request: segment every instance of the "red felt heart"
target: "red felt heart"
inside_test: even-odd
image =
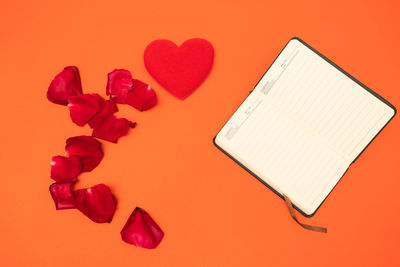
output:
[[[199,38],[194,38],[186,41],[179,47],[171,41],[167,40],[156,40],[150,43],[146,48],[144,54],[144,65],[152,77],[169,92],[180,99],[184,99],[197,89],[207,76],[210,71],[213,64],[214,52],[213,46],[207,40]]]

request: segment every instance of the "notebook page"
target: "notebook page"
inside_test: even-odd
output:
[[[394,115],[394,110],[326,61],[313,51],[296,39],[292,39],[285,48],[254,90],[267,96],[269,100],[282,109],[288,115],[310,132],[323,143],[350,162],[354,160],[374,137]]]
[[[319,206],[347,169],[348,165],[345,160],[319,142],[310,134],[283,113],[261,93],[253,92],[243,103],[223,128],[218,134],[215,141],[217,145],[231,155],[277,191],[288,196],[296,206],[308,214],[312,214]]]

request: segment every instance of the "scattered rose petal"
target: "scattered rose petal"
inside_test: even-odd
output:
[[[52,102],[57,104],[66,105],[68,104],[67,99],[72,96],[82,94],[81,80],[78,68],[75,66],[68,66],[63,69],[60,73],[55,76],[48,89],[47,94],[47,98]]]
[[[112,142],[117,143],[118,139],[123,136],[127,134],[130,128],[134,128],[136,124],[124,118],[117,118],[112,114],[108,114],[110,115],[105,116],[102,120],[97,123],[93,129],[92,136],[105,140]]]
[[[128,104],[140,111],[144,111],[149,109],[153,107],[157,103],[157,99],[155,91],[148,85],[140,81],[141,80],[134,79],[133,82],[133,86],[132,90],[128,92],[127,104]]]
[[[109,187],[103,184],[99,184],[92,187],[83,189],[79,189],[74,192],[76,208],[79,210],[93,221],[99,223],[111,222],[114,212],[116,208],[116,201]]]
[[[104,154],[103,152],[101,143],[94,138],[89,136],[78,136],[72,137],[67,139],[65,149],[68,157],[74,156],[78,157],[82,164],[82,171],[87,172],[92,170],[99,164],[102,159]]]
[[[67,157],[61,156],[54,156],[50,164],[51,166],[51,178],[57,182],[61,183],[64,182],[69,182],[76,181],[77,177],[82,171],[82,166],[81,162],[78,157],[74,156]]]
[[[98,123],[103,120],[104,117],[110,114],[112,114],[118,111],[117,104],[116,106],[115,101],[112,97],[110,100],[104,100],[101,96],[97,96],[99,97],[99,101],[101,108],[100,112],[95,115],[92,119],[88,121],[89,126],[92,128]]]
[[[74,184],[70,182],[66,182],[68,183],[54,183],[49,187],[50,193],[54,201],[56,208],[56,210],[66,209],[70,209],[75,208],[75,202],[74,197],[72,193],[71,186]]]
[[[130,71],[122,69],[115,69],[115,70],[109,73],[108,74],[108,80],[106,90],[106,94],[109,95],[115,95],[116,102],[122,104],[126,103],[128,91],[132,89],[132,82],[133,84],[132,76],[130,72]]]
[[[83,126],[99,112],[101,108],[101,105],[99,97],[102,98],[96,94],[80,94],[82,95],[73,96],[68,98],[68,106],[70,111],[70,115],[73,122],[80,126]]]
[[[136,207],[134,211],[133,211],[121,232],[121,236],[124,241],[128,243],[136,246],[150,249],[154,249],[160,243],[164,236],[163,232],[146,211],[138,207]]]

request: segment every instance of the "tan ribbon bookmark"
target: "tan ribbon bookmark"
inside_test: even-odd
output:
[[[299,225],[308,230],[324,233],[327,233],[327,228],[315,226],[313,226],[301,223],[296,217],[294,209],[290,200],[287,196],[283,195],[284,198],[289,210],[291,216]]]

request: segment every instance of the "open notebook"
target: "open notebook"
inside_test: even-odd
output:
[[[253,90],[213,140],[215,145],[281,196],[286,195],[303,215],[312,216],[344,174],[350,165],[391,119],[395,114],[395,109],[392,105],[352,77],[298,38],[293,38],[287,44]]]

